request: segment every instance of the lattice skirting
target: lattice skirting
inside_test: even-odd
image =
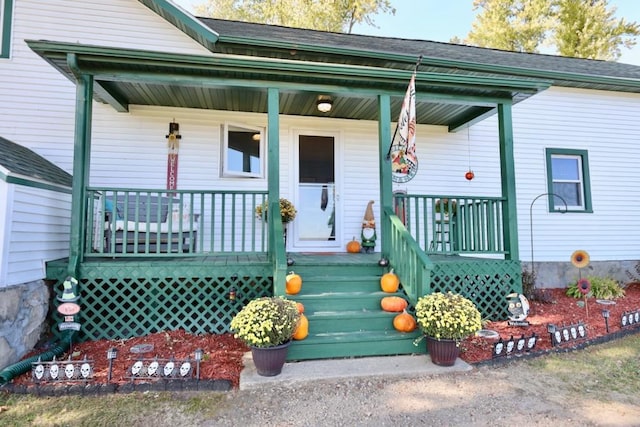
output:
[[[474,302],[482,314],[483,319],[496,320],[503,320],[509,317],[506,295],[514,292],[522,293],[522,277],[520,261],[490,260],[476,260],[439,263],[435,262],[431,277],[431,292],[445,292],[449,291],[463,295]]]
[[[271,294],[272,280],[270,269],[264,265],[244,265],[199,267],[171,264],[124,265],[84,264],[79,275],[79,288],[81,311],[75,320],[82,325],[78,340],[123,339],[162,331],[182,329],[195,334],[228,332],[231,319],[249,300]],[[58,282],[54,289],[60,289],[67,272],[62,268],[48,269],[48,277],[55,277]],[[53,321],[53,333],[60,336],[57,325],[63,320],[56,311]],[[235,298],[229,296],[234,290]]]

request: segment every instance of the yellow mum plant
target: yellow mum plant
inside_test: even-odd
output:
[[[287,223],[291,221],[296,217],[297,211],[292,203],[288,200],[284,198],[279,198],[279,204],[282,221],[283,223]],[[268,201],[266,201],[255,208],[256,215],[260,218],[266,220],[267,216],[268,208]],[[264,212],[264,218],[262,217]]]
[[[420,298],[415,307],[417,322],[424,335],[437,339],[444,339],[461,340],[475,333],[482,328],[481,319],[481,314],[473,302],[458,294],[454,294],[450,292],[444,293],[437,292]]]
[[[251,301],[239,312],[232,319],[230,326],[235,336],[249,346],[262,348],[276,346],[291,340],[294,333],[300,317],[296,303],[283,297],[263,297]]]

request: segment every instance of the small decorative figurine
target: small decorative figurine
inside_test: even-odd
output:
[[[361,237],[362,245],[362,252],[367,253],[373,253],[375,247],[377,235],[376,234],[375,220],[372,207],[374,201],[370,200],[366,208],[362,225]]]

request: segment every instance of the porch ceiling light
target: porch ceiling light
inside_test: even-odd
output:
[[[320,112],[325,113],[331,111],[332,107],[332,100],[330,99],[319,99],[317,102],[317,108]]]

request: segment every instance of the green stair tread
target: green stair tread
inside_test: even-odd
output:
[[[306,299],[310,300],[318,298],[327,298],[332,299],[356,297],[357,298],[368,297],[380,299],[387,296],[397,296],[404,297],[404,294],[400,293],[388,293],[381,291],[370,292],[355,290],[328,290],[324,292],[312,293],[304,293],[302,292],[298,294],[289,296],[290,299],[303,302],[302,300]]]
[[[375,317],[392,317],[400,313],[392,312],[388,312],[381,310],[372,310],[365,309],[361,310],[350,310],[332,311],[324,310],[306,314],[308,319],[341,318],[349,319],[350,318],[355,318],[357,319]]]
[[[370,356],[376,355],[421,354],[426,353],[426,345],[422,343],[414,344],[415,340],[420,336],[420,332],[404,333],[395,331],[381,332],[373,332],[335,333],[312,335],[301,341],[294,341],[289,349],[288,360],[308,360],[328,358]]]
[[[399,313],[382,311],[380,307],[380,299],[389,296],[406,297],[401,290],[395,293],[387,293],[380,289],[380,278],[387,270],[370,261],[366,264],[357,264],[357,258],[346,257],[346,263],[325,265],[320,262],[295,265],[290,268],[303,278],[302,292],[288,297],[305,305],[305,313],[309,321],[309,334],[306,339],[294,342],[289,350],[288,360],[308,360],[325,358],[424,353],[425,349],[413,344],[414,340],[420,336],[420,332],[404,333],[397,331],[393,328],[393,318]]]
[[[303,283],[311,283],[328,281],[333,282],[349,282],[360,281],[375,282],[379,287],[379,282],[382,274],[371,274],[354,276],[346,275],[338,275],[324,274],[322,275],[315,275],[312,277],[303,278]]]

